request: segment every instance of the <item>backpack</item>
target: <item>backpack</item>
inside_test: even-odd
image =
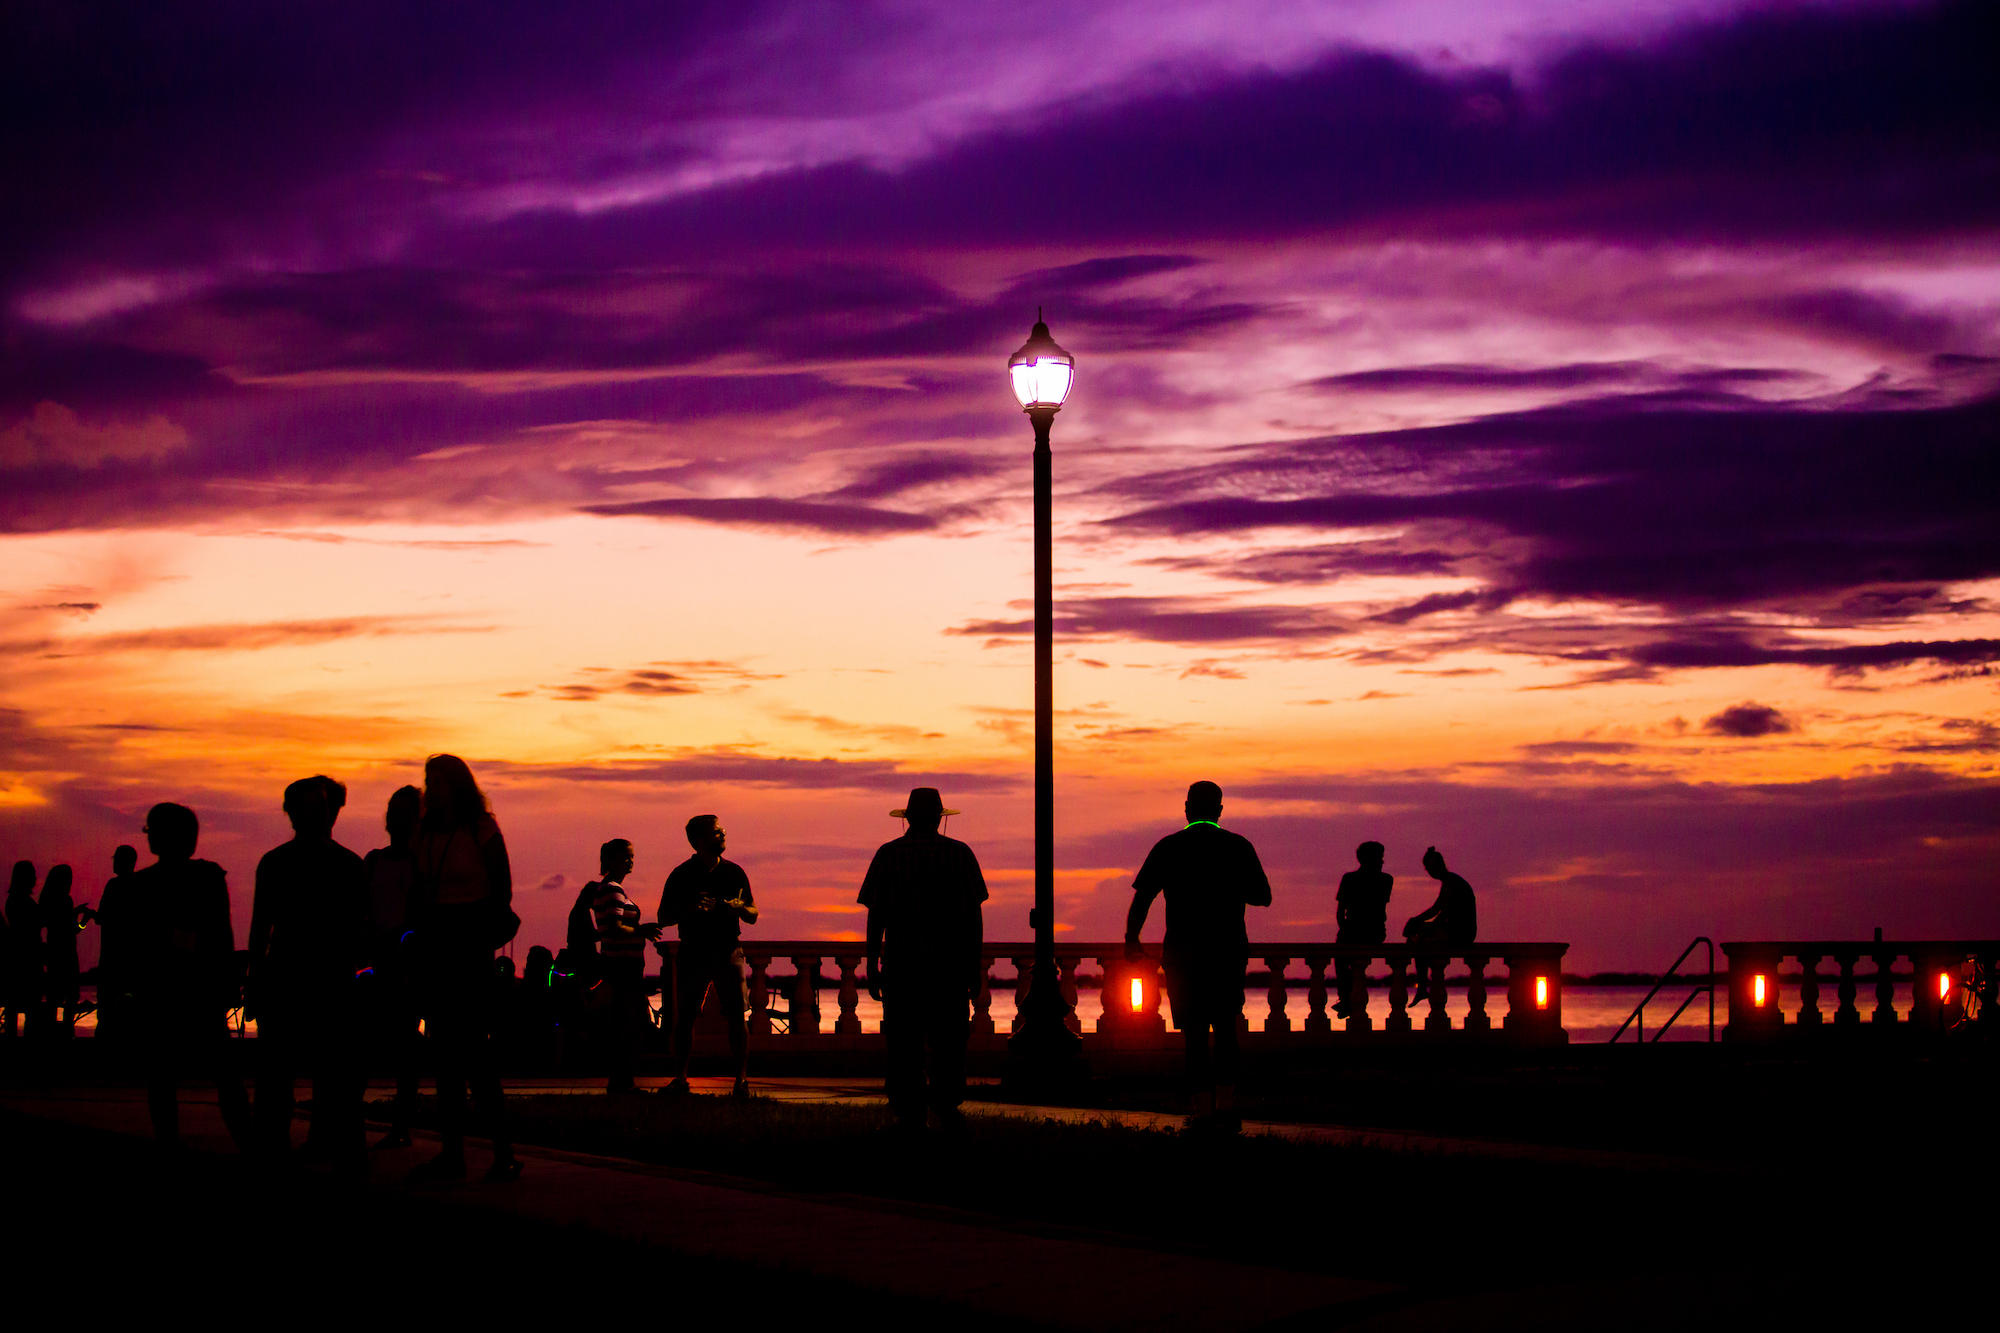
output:
[[[594,880],[583,887],[568,915],[566,933],[566,945],[575,975],[594,978],[598,970],[598,936],[593,909],[593,902],[600,885]]]
[[[582,961],[585,954],[595,958],[598,951],[598,917],[589,909],[598,896],[598,881],[590,881],[576,896],[576,905],[570,908],[570,923],[564,942],[568,947],[572,961]]]

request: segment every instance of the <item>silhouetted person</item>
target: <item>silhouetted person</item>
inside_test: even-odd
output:
[[[613,1094],[635,1093],[632,1068],[646,1021],[645,943],[659,940],[663,927],[656,923],[642,923],[640,910],[626,893],[623,882],[636,865],[632,844],[626,839],[612,839],[600,847],[600,878],[590,886],[592,911],[603,983],[611,989],[608,1004],[601,1016],[607,1065],[607,1092]]]
[[[25,1035],[36,1027],[43,994],[43,963],[42,930],[39,908],[34,896],[36,872],[32,863],[23,859],[14,864],[6,900],[6,926],[4,960],[4,991],[0,991],[0,1004],[4,1004],[5,1036]]]
[[[1386,850],[1380,842],[1368,841],[1356,847],[1358,868],[1343,875],[1337,893],[1337,945],[1380,945],[1385,941],[1387,907],[1393,887],[1393,877],[1382,870]],[[1341,958],[1336,968],[1339,996],[1334,1013],[1345,1019],[1365,1012],[1367,1007],[1366,960]]]
[[[258,864],[248,947],[245,1014],[258,1020],[257,1133],[261,1151],[279,1158],[289,1155],[295,1080],[301,1072],[309,1073],[314,1086],[307,1149],[349,1171],[361,1168],[365,1135],[360,1101],[365,1083],[358,1040],[362,1015],[357,973],[365,964],[369,907],[362,859],[331,836],[346,795],[344,785],[322,775],[295,781],[285,789],[283,806],[295,836],[266,854]]]
[[[1434,846],[1427,849],[1423,859],[1424,868],[1440,885],[1437,899],[1432,906],[1408,921],[1404,929],[1405,940],[1414,945],[1443,945],[1455,952],[1474,944],[1477,932],[1476,898],[1468,882],[1448,868],[1442,856]],[[1417,992],[1412,1004],[1428,999],[1434,986],[1441,1004],[1444,996],[1444,977],[1448,956],[1440,956],[1427,966],[1421,960],[1418,965]]]
[[[599,883],[593,880],[581,886],[566,918],[565,943],[561,961],[566,1017],[573,1040],[569,1054],[572,1065],[590,1063],[594,1048],[603,1046],[609,1030],[610,984],[605,980],[593,907]]]
[[[193,859],[200,833],[196,812],[176,803],[160,803],[149,810],[144,832],[157,861],[133,876],[133,909],[102,925],[106,933],[130,931],[111,943],[118,956],[130,961],[132,1022],[147,1057],[149,1108],[157,1142],[169,1148],[179,1143],[177,1079],[190,1064],[208,1070],[217,1084],[221,1113],[240,1149],[250,1145],[249,1109],[227,1035],[226,1016],[237,1000],[239,987],[228,889],[224,869],[210,861]]]
[[[130,915],[137,910],[135,871],[139,853],[130,845],[119,845],[112,854],[113,874],[101,893],[97,912],[100,929],[96,987],[97,995],[96,1041],[124,1041],[130,1034],[129,1023],[133,962],[124,956],[114,941],[130,941]]]
[[[436,1058],[441,1154],[412,1173],[420,1181],[462,1179],[465,1175],[464,1143],[468,1086],[493,1139],[493,1161],[484,1178],[491,1183],[517,1180],[522,1167],[512,1148],[491,1040],[494,1017],[493,954],[517,933],[520,921],[511,909],[512,879],[504,837],[466,763],[455,755],[437,754],[426,762],[423,817],[414,847],[417,871],[413,913],[420,985],[430,1046]]]
[[[420,1011],[413,967],[411,905],[415,887],[414,840],[422,814],[422,791],[407,784],[393,793],[387,804],[384,823],[389,845],[369,851],[363,863],[369,913],[367,957],[370,970],[363,987],[370,1065],[385,1064],[396,1078],[396,1094],[391,1106],[391,1127],[375,1145],[382,1148],[410,1147],[412,1118],[418,1096],[421,1058]]]
[[[1166,897],[1166,934],[1162,953],[1174,1021],[1183,1033],[1190,1104],[1189,1129],[1234,1132],[1241,1129],[1234,1102],[1239,1063],[1238,1031],[1248,958],[1246,907],[1271,905],[1271,887],[1252,843],[1245,837],[1219,827],[1223,793],[1215,783],[1200,780],[1189,787],[1184,806],[1186,826],[1155,844],[1136,876],[1125,936],[1128,956],[1144,956],[1139,939],[1154,897]],[[1209,1050],[1210,1031],[1214,1039],[1213,1059]]]
[[[72,1038],[80,994],[80,970],[76,937],[94,915],[88,907],[78,908],[72,898],[73,871],[68,864],[58,864],[50,869],[44,881],[38,910],[44,929],[44,970],[43,1025],[48,1034],[61,1039]]]
[[[962,1131],[969,1004],[977,997],[982,975],[983,903],[989,895],[975,854],[969,846],[938,831],[947,811],[937,788],[912,789],[904,808],[889,813],[908,821],[905,833],[876,851],[857,899],[867,910],[866,978],[869,994],[884,1004],[883,1030],[887,1048],[886,1092],[899,1129],[916,1134],[925,1128],[927,1107],[946,1131]]]
[[[536,945],[527,950],[521,983],[515,993],[517,1048],[516,1059],[525,1072],[536,1073],[553,1072],[558,1054],[554,955],[546,946]]]
[[[716,815],[696,815],[684,827],[694,854],[668,874],[656,916],[660,926],[678,925],[680,945],[674,960],[676,1015],[675,1031],[676,1075],[666,1090],[672,1096],[689,1092],[686,1076],[693,1052],[693,1030],[711,985],[725,1021],[735,1075],[732,1097],[748,1099],[746,1010],[748,998],[744,956],[739,944],[741,924],[755,924],[759,913],[747,875],[740,866],[723,858],[727,836]]]

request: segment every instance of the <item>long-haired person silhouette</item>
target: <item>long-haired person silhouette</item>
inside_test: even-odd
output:
[[[493,1143],[493,1161],[484,1178],[491,1183],[515,1180],[522,1170],[510,1142],[491,1040],[496,994],[492,956],[518,932],[519,920],[512,910],[511,869],[502,832],[468,766],[457,755],[435,754],[426,761],[422,817],[413,848],[416,869],[412,907],[414,960],[429,1042],[435,1057],[442,1153],[412,1173],[420,1181],[464,1178],[465,1103],[468,1084]]]
[[[44,973],[42,1027],[46,1034],[60,1039],[73,1037],[80,992],[80,972],[77,938],[87,917],[81,917],[72,897],[73,872],[69,864],[57,864],[50,869],[44,881],[38,908],[44,935]]]
[[[5,1036],[12,1037],[33,1027],[42,996],[42,939],[39,909],[34,897],[37,874],[32,861],[20,860],[12,868],[5,908],[6,926],[0,962],[0,1005],[4,1005]]]
[[[377,1147],[409,1147],[411,1122],[418,1094],[421,1051],[419,1026],[420,1006],[413,978],[410,917],[415,877],[414,843],[423,811],[423,793],[418,787],[405,785],[392,794],[387,804],[384,823],[389,845],[369,851],[364,862],[369,908],[369,971],[362,989],[370,1062],[387,1062],[398,1081],[390,1128]]]

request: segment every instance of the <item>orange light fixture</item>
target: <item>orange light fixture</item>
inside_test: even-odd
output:
[[[1941,1003],[1949,999],[1951,987],[1951,973],[1941,971],[1938,975],[1938,997]]]
[[[1135,977],[1130,982],[1130,999],[1131,1007],[1134,1012],[1140,1012],[1144,1005],[1144,986],[1141,978]]]
[[[1547,1009],[1549,1000],[1549,985],[1547,977],[1538,975],[1535,979],[1535,1005],[1537,1009]]]
[[[1767,1003],[1767,977],[1763,974],[1756,974],[1753,978],[1753,1002],[1756,1007],[1765,1007]]]

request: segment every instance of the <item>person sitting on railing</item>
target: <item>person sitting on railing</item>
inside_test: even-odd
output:
[[[925,1130],[927,1108],[946,1132],[962,1132],[969,1005],[980,991],[982,972],[983,908],[988,892],[975,854],[969,846],[938,831],[943,817],[959,812],[945,808],[937,788],[913,788],[904,808],[889,813],[908,822],[906,833],[876,850],[856,901],[867,909],[866,978],[869,995],[885,1005],[883,1027],[887,1048],[886,1091],[899,1132],[918,1135]]]
[[[686,824],[686,834],[694,853],[668,875],[657,913],[658,924],[679,926],[680,947],[674,959],[676,1076],[664,1091],[678,1097],[690,1093],[686,1075],[691,1061],[694,1029],[711,982],[725,1021],[735,1075],[732,1097],[748,1100],[746,1012],[748,992],[744,954],[739,944],[741,924],[755,924],[759,915],[747,874],[736,864],[723,858],[727,836],[715,814],[693,816]]]
[[[1358,868],[1343,875],[1337,893],[1337,945],[1382,945],[1386,936],[1386,909],[1393,890],[1393,877],[1382,869],[1386,853],[1383,843],[1368,840],[1355,848]],[[1346,1020],[1367,1012],[1366,958],[1339,958],[1336,971],[1339,995],[1334,1013]]]
[[[1238,1020],[1242,1008],[1248,956],[1245,908],[1272,904],[1271,886],[1249,839],[1219,827],[1223,792],[1214,782],[1198,781],[1189,787],[1184,806],[1186,827],[1158,841],[1135,877],[1125,936],[1127,956],[1144,957],[1139,938],[1154,897],[1165,894],[1167,920],[1163,956],[1174,1020],[1183,1033],[1190,1100],[1189,1130],[1240,1132],[1234,1097],[1239,1059]],[[1209,1054],[1209,1030],[1214,1034],[1214,1061]]]
[[[1477,929],[1476,898],[1467,880],[1448,869],[1443,857],[1434,846],[1427,849],[1422,861],[1426,871],[1440,883],[1439,896],[1432,906],[1405,923],[1404,939],[1415,946],[1443,946],[1454,951],[1474,943]],[[1438,1004],[1444,1001],[1444,973],[1450,956],[1448,952],[1417,959],[1417,985],[1412,1007],[1435,995]]]

